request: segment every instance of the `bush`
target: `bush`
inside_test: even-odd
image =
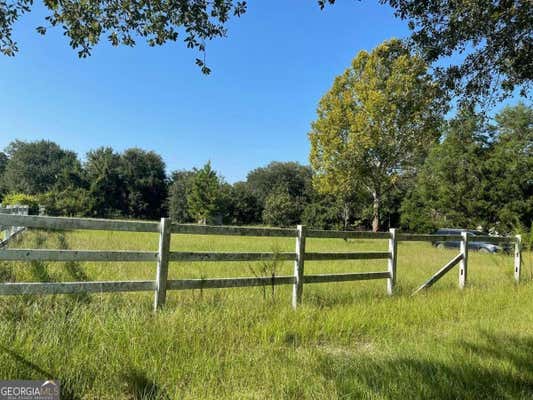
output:
[[[12,206],[19,205],[24,205],[29,206],[29,214],[38,214],[39,210],[39,196],[30,195],[22,193],[9,193],[3,197],[2,202],[3,206],[12,205]]]
[[[47,215],[58,216],[87,216],[91,207],[91,203],[89,194],[87,190],[80,188],[73,188],[73,189],[62,191],[51,191],[41,195],[39,199],[41,205],[44,205]]]

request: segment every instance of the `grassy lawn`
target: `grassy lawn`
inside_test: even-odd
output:
[[[166,308],[155,316],[152,312],[153,293],[0,297],[0,379],[60,379],[65,399],[475,399],[533,399],[533,266],[531,254],[524,254],[523,283],[514,285],[512,257],[470,253],[468,289],[457,290],[457,268],[426,292],[411,298],[411,292],[457,253],[453,250],[437,250],[427,243],[399,243],[397,293],[388,298],[385,280],[305,285],[303,306],[295,312],[290,308],[291,286],[228,289],[169,292]],[[0,280],[18,281],[133,280],[155,279],[155,263],[22,263],[0,262]],[[114,249],[157,250],[157,234],[79,231],[64,233],[28,231],[13,246],[27,248]],[[266,251],[293,251],[294,239],[172,235],[173,250]],[[261,275],[266,271],[282,275],[292,274],[292,263],[170,263],[170,279]],[[386,250],[386,241],[365,240],[307,239],[308,251],[345,251]],[[306,262],[306,273],[386,271],[386,260],[365,261]]]

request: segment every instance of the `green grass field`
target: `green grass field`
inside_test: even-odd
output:
[[[291,287],[222,289],[169,292],[165,309],[155,315],[152,311],[153,293],[0,297],[0,379],[29,379],[56,378],[62,382],[62,399],[490,399],[533,399],[533,270],[531,253],[524,253],[523,283],[514,285],[512,256],[470,254],[468,287],[462,292],[457,287],[457,268],[423,294],[411,297],[411,292],[457,253],[452,250],[437,250],[427,243],[399,243],[397,294],[387,297],[385,280],[344,283],[305,285],[303,306],[296,311],[290,309]],[[155,278],[155,263],[22,263],[0,262],[1,281],[139,280]],[[25,232],[12,247],[26,248],[114,249],[157,250],[157,234],[80,231],[65,233]],[[173,250],[210,251],[293,251],[294,239],[172,235]],[[170,263],[170,279],[189,278],[292,274],[292,263],[197,263]],[[307,251],[345,251],[386,250],[387,242],[371,240],[307,239]],[[306,262],[306,273],[386,271],[386,260],[368,261]]]

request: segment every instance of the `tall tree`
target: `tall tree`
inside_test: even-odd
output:
[[[486,178],[489,183],[486,190],[488,194],[489,217],[487,222],[498,231],[510,231],[518,229],[529,229],[533,220],[533,109],[521,103],[513,107],[505,107],[495,118],[495,124],[492,128],[496,137],[485,165]]]
[[[3,179],[3,174],[8,161],[8,157],[5,153],[0,151],[0,204],[6,191],[4,186]]]
[[[420,165],[429,147],[437,140],[444,107],[439,96],[439,91],[427,71],[427,64],[419,57],[413,54],[398,40],[394,39],[383,43],[369,53],[365,51],[359,52],[348,69],[335,79],[333,86],[321,99],[317,110],[318,118],[313,123],[309,136],[311,143],[310,161],[315,173],[313,180],[318,191],[339,196],[365,191],[372,195],[373,218],[372,227],[375,232],[379,229],[382,200],[394,187],[400,178]]]
[[[165,205],[167,197],[167,184],[166,179],[165,164],[160,155],[152,151],[147,151],[137,148],[132,148],[124,151],[121,156],[120,165],[120,171],[125,183],[127,195],[128,215],[133,217],[155,219],[161,218],[165,213]]]
[[[192,187],[192,183],[194,175],[194,171],[189,171],[183,170],[181,171],[174,171],[171,175],[171,181],[169,187],[168,207],[169,211],[169,216],[176,222],[183,223],[192,222],[192,218],[189,213],[188,198]]]
[[[210,162],[208,162],[200,169],[195,170],[195,174],[193,179],[190,193],[188,197],[189,211],[190,213],[199,223],[206,224],[217,210],[217,201],[219,197],[219,179],[216,173],[212,168]]]
[[[11,143],[6,150],[9,157],[3,176],[4,185],[8,191],[29,194],[41,194],[53,190],[62,190],[71,186],[75,187],[81,183],[81,164],[74,152],[65,150],[53,142],[44,140],[32,142],[17,141]]]
[[[119,154],[115,152],[109,147],[101,147],[97,149],[89,151],[86,156],[85,169],[86,175],[89,182],[89,195],[91,200],[90,209],[90,213],[94,216],[105,217],[121,215],[126,215],[128,211],[127,202],[127,194],[125,182],[121,173],[121,159]]]
[[[487,205],[486,194],[490,184],[485,178],[484,165],[488,156],[491,140],[491,136],[482,117],[478,115],[471,109],[463,108],[458,114],[448,125],[443,142],[434,145],[417,177],[414,190],[404,201],[402,205],[402,224],[412,231],[430,231],[436,227],[475,228],[480,225],[486,226],[487,214]]]
[[[256,196],[252,192],[249,186],[246,182],[238,182],[233,185],[231,193],[232,203],[232,212],[231,223],[242,225],[256,223],[261,223],[261,215],[262,209]]]

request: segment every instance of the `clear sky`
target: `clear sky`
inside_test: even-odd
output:
[[[44,38],[35,32],[35,26],[45,25],[40,9],[19,21],[14,34],[21,50],[15,58],[0,57],[0,150],[14,139],[30,140],[49,139],[83,156],[89,150],[101,146],[110,146],[119,151],[132,146],[153,150],[163,156],[169,171],[200,166],[208,160],[230,182],[244,179],[248,171],[274,160],[308,162],[309,145],[307,134],[319,99],[330,86],[334,77],[344,70],[359,50],[371,49],[385,39],[408,36],[407,24],[393,17],[392,9],[375,1],[339,0],[321,12],[315,0],[249,1],[247,14],[229,23],[229,37],[208,42],[207,64],[214,70],[210,76],[204,76],[194,64],[195,52],[185,48],[183,42],[171,43],[159,48],[151,48],[141,42],[134,48],[113,48],[103,42],[88,59],[79,59],[59,28],[51,29]]]

